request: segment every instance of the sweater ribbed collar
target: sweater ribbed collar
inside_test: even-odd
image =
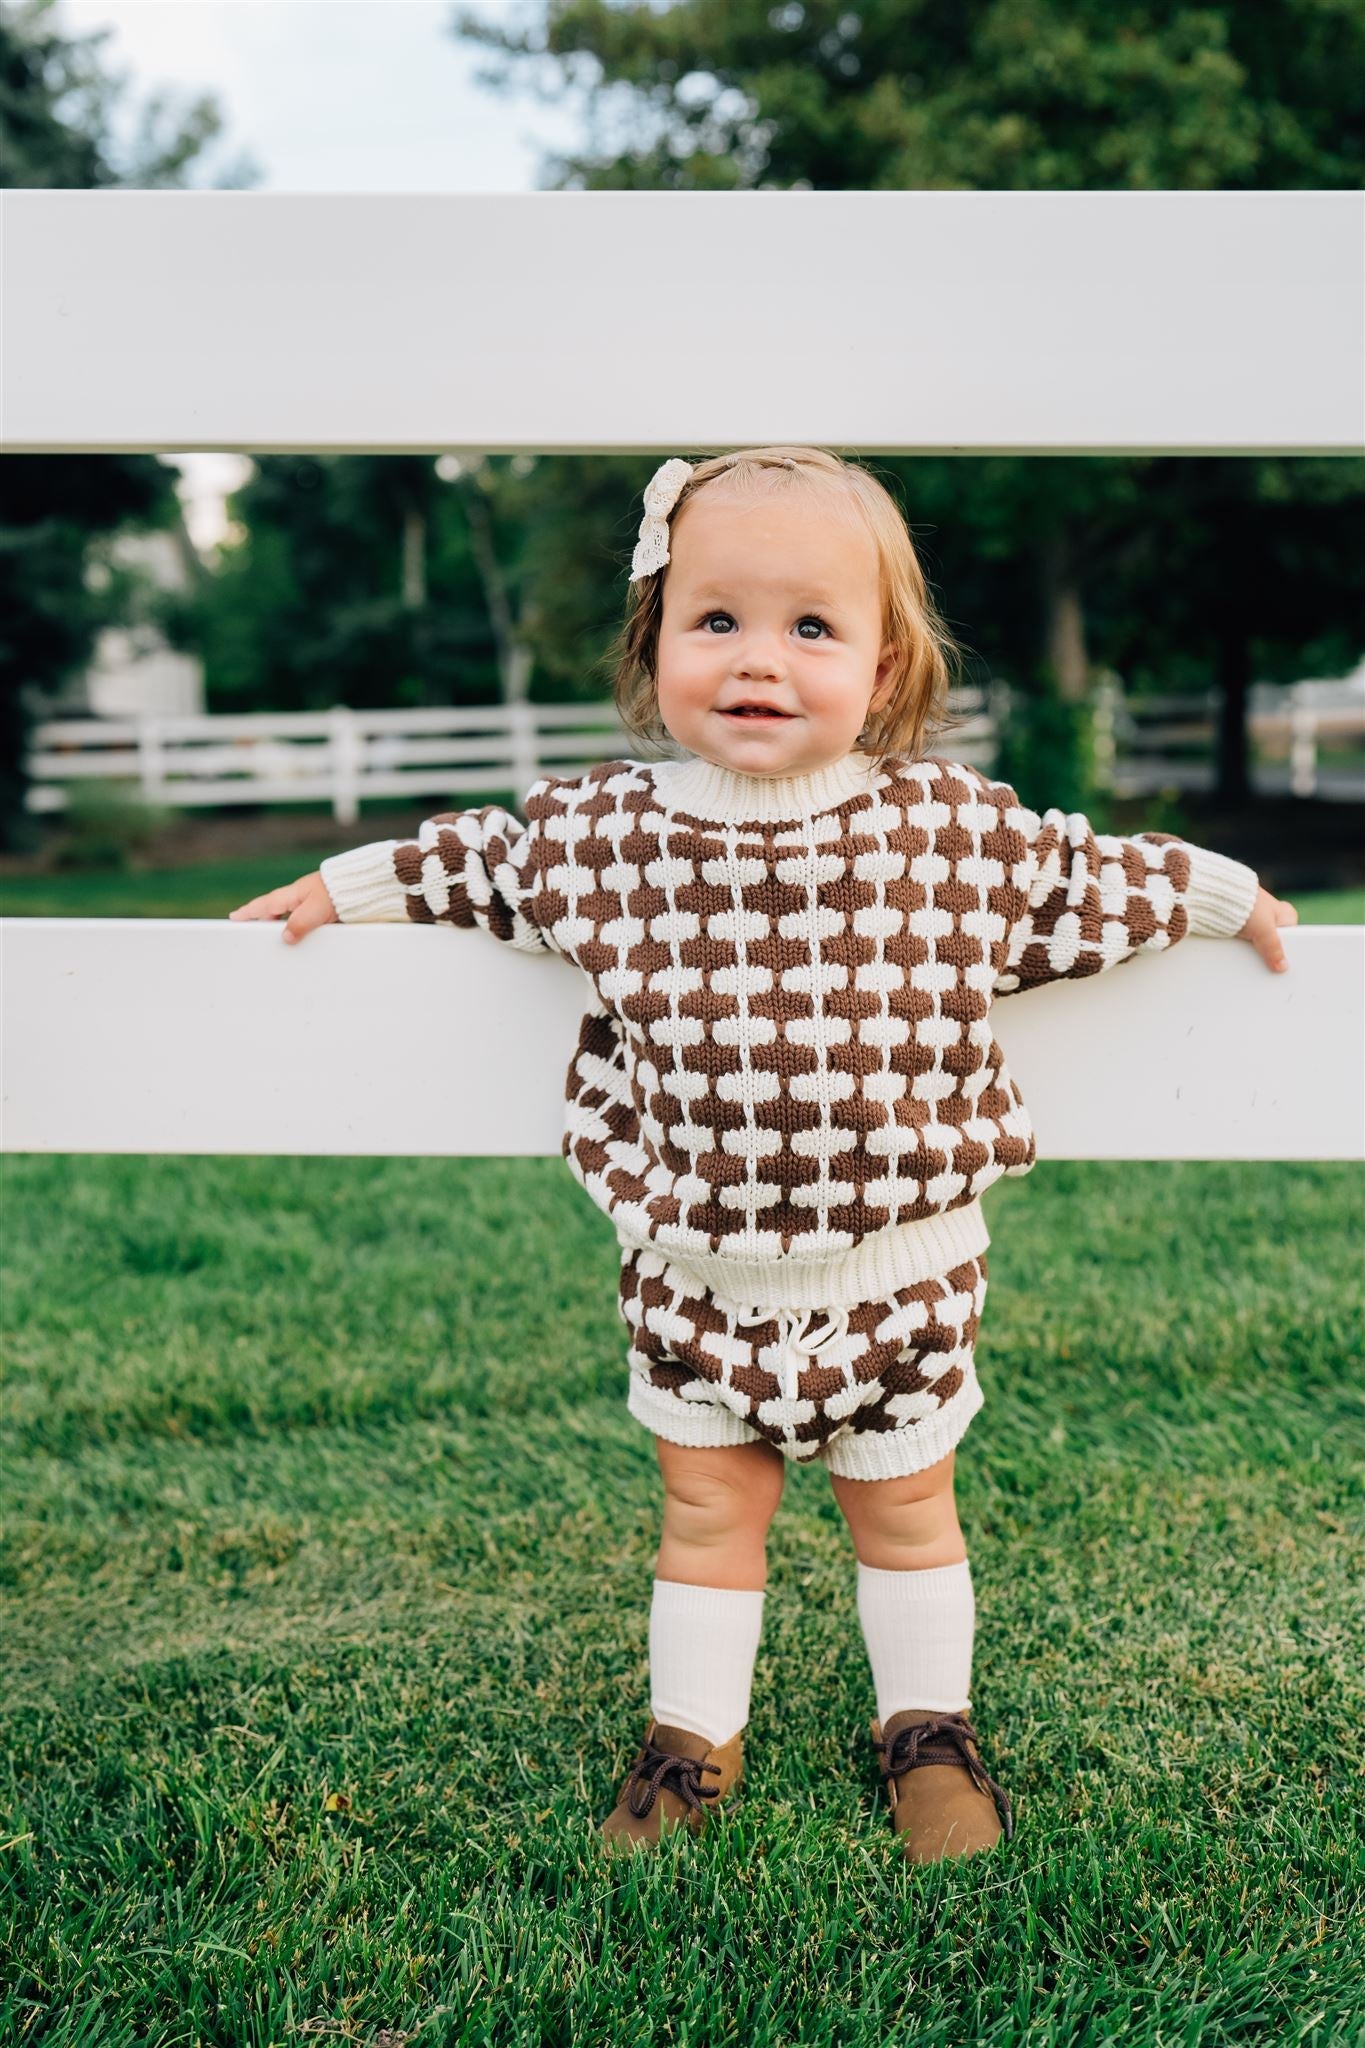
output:
[[[657,792],[668,810],[726,823],[792,821],[829,811],[871,787],[878,771],[871,757],[855,751],[811,773],[788,776],[756,776],[722,767],[695,756],[652,764]]]

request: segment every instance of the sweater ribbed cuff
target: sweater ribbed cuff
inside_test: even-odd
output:
[[[319,872],[341,922],[405,921],[409,891],[394,873],[393,849],[402,842],[392,840],[369,843],[321,861]]]
[[[1233,937],[1242,929],[1251,913],[1259,887],[1258,875],[1245,865],[1198,846],[1185,845],[1190,863],[1190,880],[1185,899],[1191,936]]]

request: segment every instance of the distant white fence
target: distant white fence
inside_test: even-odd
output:
[[[1304,680],[1288,686],[1256,684],[1250,693],[1247,727],[1251,753],[1249,780],[1258,793],[1351,802],[1365,801],[1365,662],[1349,678]],[[1098,692],[1095,701],[1098,780],[1121,796],[1142,796],[1168,789],[1186,792],[1211,791],[1217,776],[1216,745],[1221,702],[1217,691],[1175,696],[1128,698],[1109,685]]]
[[[146,715],[139,718],[51,720],[36,727],[28,763],[27,807],[35,813],[63,810],[70,782],[125,781],[148,804],[177,807],[327,802],[339,823],[354,824],[364,799],[435,797],[504,790],[520,794],[543,772],[574,772],[590,761],[636,750],[609,703],[550,705],[520,703],[473,709],[350,710],[273,714]],[[1256,686],[1249,724],[1257,750],[1255,784],[1265,790],[1336,799],[1365,798],[1365,682]],[[1127,701],[1107,687],[1095,698],[1098,781],[1123,796],[1212,787],[1217,695]],[[1010,692],[998,686],[958,695],[944,750],[986,769],[994,767]],[[1355,747],[1353,760],[1320,759],[1321,742]]]
[[[26,806],[37,813],[61,810],[67,803],[66,783],[122,779],[148,804],[179,807],[329,802],[339,822],[354,823],[362,800],[509,790],[522,793],[542,772],[569,772],[628,750],[627,737],[610,704],[542,705],[518,704],[485,707],[355,710],[339,706],[324,712],[199,715],[48,721],[34,728]]]

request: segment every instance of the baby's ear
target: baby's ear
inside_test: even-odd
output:
[[[899,672],[898,650],[889,643],[883,647],[877,668],[874,689],[869,706],[870,710],[881,710],[895,688]]]

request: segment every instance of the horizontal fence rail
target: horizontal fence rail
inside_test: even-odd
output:
[[[579,970],[555,957],[522,955],[478,932],[401,925],[325,926],[288,948],[277,924],[210,920],[12,919],[0,921],[4,961],[4,1147],[11,1152],[521,1156],[559,1151],[566,1071],[591,986]],[[1365,1025],[1365,930],[1311,927],[1286,933],[1290,972],[1277,977],[1242,943],[1193,939],[1091,978],[998,1000],[992,1017],[1033,1116],[1043,1157],[1086,1159],[1358,1159],[1365,1139],[1362,1033]]]
[[[179,715],[49,720],[35,727],[24,803],[35,814],[64,810],[72,784],[117,782],[150,805],[189,808],[242,804],[328,802],[338,822],[355,823],[364,800],[434,798],[497,790],[522,794],[541,773],[578,773],[591,761],[635,753],[638,743],[620,724],[611,704],[547,705],[521,703],[472,709],[353,710],[338,706],[325,712]],[[1365,686],[1349,682],[1256,687],[1250,719],[1254,786],[1263,792],[1355,801],[1365,798]],[[1097,784],[1124,796],[1213,787],[1217,696],[1128,700],[1104,688],[1095,697]],[[963,691],[954,700],[955,721],[939,750],[993,771],[1012,694],[1001,684],[986,691]]]
[[[1250,783],[1256,793],[1348,802],[1365,801],[1365,667],[1351,678],[1302,681],[1291,685],[1256,684],[1251,692],[1247,721]],[[1217,691],[1180,696],[1127,697],[1113,687],[1101,687],[1094,699],[1097,783],[1123,797],[1137,797],[1165,791],[1206,792],[1216,788],[1218,731],[1222,705]]]
[[[323,713],[147,715],[132,719],[48,720],[34,729],[25,803],[32,812],[53,812],[67,807],[67,784],[87,780],[122,781],[148,804],[183,807],[327,801],[339,822],[354,823],[363,799],[450,795],[491,790],[525,791],[543,772],[579,773],[589,763],[629,752],[634,744],[609,703],[562,706],[519,704],[486,707],[359,711],[337,706]]]
[[[1365,197],[1355,192],[624,192],[434,195],[56,191],[5,193],[5,442],[15,450],[490,450],[677,452],[795,439],[865,452],[1356,453],[1365,441],[1361,338],[1365,299]],[[865,304],[800,284],[821,249],[877,286]],[[188,336],[187,308],[212,307]],[[638,251],[650,252],[643,293]]]

